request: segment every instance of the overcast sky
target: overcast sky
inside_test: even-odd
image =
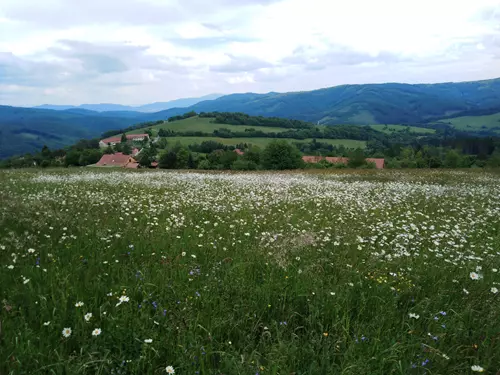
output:
[[[387,82],[405,82],[410,83],[476,80],[500,77],[500,0],[209,0],[0,0],[0,104],[19,105],[101,103],[139,104],[217,93],[287,91],[309,90],[343,84]]]

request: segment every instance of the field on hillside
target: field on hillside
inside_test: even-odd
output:
[[[151,127],[155,135],[160,128],[176,131],[199,131],[207,133],[211,133],[216,130],[221,128],[225,128],[235,132],[241,132],[250,128],[267,133],[273,132],[278,133],[289,130],[290,129],[275,127],[269,127],[245,125],[232,125],[212,123],[213,119],[211,118],[205,118],[193,117],[184,120],[169,122]]]
[[[500,112],[492,115],[476,116],[470,116],[460,117],[449,119],[445,119],[440,122],[450,124],[454,127],[460,130],[471,131],[493,130],[497,133],[500,133]]]
[[[167,137],[168,142],[174,144],[178,142],[186,146],[197,143],[199,144],[205,141],[216,141],[226,145],[235,145],[243,143],[251,144],[263,148],[276,138],[231,138],[209,137]],[[317,141],[337,146],[343,145],[347,148],[366,148],[366,142],[362,141],[347,139],[321,139]],[[312,139],[301,140],[288,138],[279,138],[279,139],[294,143],[295,142],[301,143],[302,142],[311,142]]]
[[[58,170],[0,172],[0,275],[1,293],[0,374],[228,374],[311,374],[471,374],[482,369],[489,375],[500,371],[500,201],[500,175],[481,171],[374,171],[262,173],[205,173],[66,169]]]
[[[379,131],[383,132],[387,134],[391,134],[395,132],[399,132],[404,131],[408,128],[410,132],[420,134],[433,134],[436,132],[435,129],[424,128],[420,127],[409,126],[399,125],[382,125],[378,124],[380,125],[370,125],[370,127],[378,131]]]

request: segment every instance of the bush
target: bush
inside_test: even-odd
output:
[[[303,162],[299,150],[294,146],[286,141],[281,140],[273,141],[267,145],[262,154],[262,164],[265,169],[276,170],[280,170],[297,169],[303,167]]]
[[[258,166],[255,162],[241,159],[237,159],[232,165],[231,168],[233,170],[246,171],[257,170]]]

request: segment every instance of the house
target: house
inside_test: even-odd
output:
[[[138,168],[138,164],[136,160],[132,156],[124,154],[120,152],[118,153],[110,154],[106,154],[102,156],[98,163],[96,163],[96,166],[123,167],[126,168]]]
[[[242,156],[244,155],[244,152],[240,149],[236,148],[238,149],[235,149],[234,151],[237,155]]]
[[[101,148],[105,148],[109,146],[109,145],[113,146],[117,144],[121,143],[121,134],[120,136],[116,136],[103,139],[99,142],[99,144]],[[150,139],[148,134],[128,134],[130,135],[126,135],[127,141],[142,141]]]
[[[323,160],[325,160],[330,163],[335,164],[348,164],[350,158],[340,157],[333,157],[313,156],[303,156],[302,159],[305,163],[318,163]],[[374,163],[377,169],[384,169],[385,165],[385,159],[381,158],[366,158],[366,162],[370,163]]]

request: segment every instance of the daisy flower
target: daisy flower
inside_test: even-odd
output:
[[[45,326],[49,326],[51,322],[50,321],[48,321],[42,324]]]
[[[167,366],[165,369],[168,374],[175,374],[175,371],[173,367],[171,366]]]
[[[482,278],[483,277],[479,274],[475,272],[470,272],[470,278],[473,280],[478,280]]]
[[[102,332],[100,328],[95,328],[92,332],[92,336],[99,336],[101,333]]]
[[[151,339],[145,339],[144,342],[148,344],[152,343],[153,340]]]
[[[76,307],[78,308],[84,306],[84,303],[80,301],[76,303],[75,306]]]
[[[499,292],[498,288],[494,287],[493,288],[492,286],[491,291],[493,294],[497,294]]]
[[[129,297],[123,295],[119,297],[119,302],[115,305],[118,306],[125,302],[129,302]]]
[[[471,370],[474,372],[483,372],[485,371],[484,368],[480,367],[482,366],[477,365],[473,365],[472,367],[471,365]]]
[[[413,313],[409,313],[409,318],[413,318],[418,320],[420,316],[416,314]]]
[[[84,317],[85,321],[89,322],[93,315],[92,313],[88,313],[84,315]]]
[[[70,328],[64,328],[62,332],[62,335],[66,338],[70,337],[72,333],[72,329]]]

